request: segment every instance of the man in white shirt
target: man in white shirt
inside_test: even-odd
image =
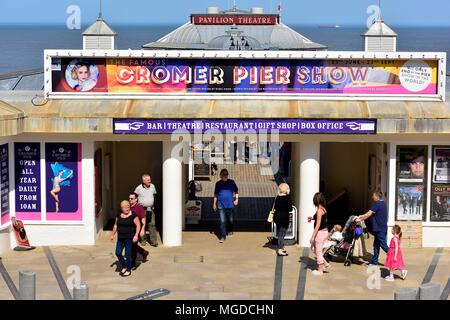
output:
[[[151,178],[149,174],[144,174],[142,177],[142,184],[138,185],[134,191],[138,196],[139,202],[144,208],[146,212],[148,229],[149,233],[148,240],[151,246],[158,247],[157,237],[157,233],[155,217],[154,206],[154,196],[157,192],[155,186],[151,182]]]

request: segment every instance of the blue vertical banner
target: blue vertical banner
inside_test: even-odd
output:
[[[29,220],[40,221],[42,217],[41,210],[41,170],[40,166],[41,160],[41,152],[40,143],[15,143],[14,146],[15,170],[15,200],[16,218],[20,220]]]
[[[1,224],[6,224],[9,220],[9,212],[10,214],[9,205],[9,148],[8,144],[4,144],[0,146],[0,191],[1,205],[0,210],[1,220]]]
[[[45,149],[46,171],[46,184],[47,188],[46,193],[46,219],[56,221],[82,221],[82,208],[81,161],[81,144],[77,143],[45,143]]]

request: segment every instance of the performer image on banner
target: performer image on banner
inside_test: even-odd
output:
[[[75,90],[78,91],[84,92],[92,90],[96,85],[98,80],[99,74],[98,67],[88,61],[82,60],[74,60],[67,66],[66,73],[66,80],[69,86]]]
[[[56,212],[60,212],[60,201],[58,195],[61,190],[61,187],[70,187],[70,180],[73,176],[73,170],[67,169],[62,165],[57,162],[50,165],[54,174],[54,178],[52,178],[53,186],[52,190],[50,192],[53,197],[55,201]]]

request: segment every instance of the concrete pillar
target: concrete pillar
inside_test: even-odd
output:
[[[74,286],[73,291],[73,300],[89,300],[89,288],[87,284],[88,283],[82,282]]]
[[[299,194],[299,215],[298,219],[299,241],[300,246],[308,247],[311,243],[309,241],[313,232],[313,223],[308,223],[308,217],[313,216],[316,209],[313,204],[313,197],[315,193],[319,191],[320,185],[320,142],[303,142],[296,145],[295,152],[297,153],[296,158],[299,160],[297,165],[301,168],[296,171],[298,175],[297,179],[299,188],[297,191]]]
[[[166,246],[182,246],[182,214],[184,205],[183,202],[182,190],[183,186],[182,177],[182,167],[181,158],[172,154],[179,142],[173,142],[165,141],[163,144],[163,192],[163,244]]]
[[[33,272],[25,270],[20,270],[19,273],[19,296],[20,300],[36,300],[36,274]]]
[[[188,187],[188,173],[189,175],[188,168],[189,170],[188,165],[183,163],[182,166],[182,202],[183,206],[182,211],[182,231],[186,230],[186,226],[185,209],[186,205],[185,205],[188,198],[188,193],[187,195],[188,190],[187,185]]]
[[[394,300],[417,300],[417,289],[415,288],[400,288],[394,292]]]
[[[438,283],[433,283],[429,282],[431,283],[426,283],[421,285],[419,288],[419,299],[422,300],[440,300],[440,284]]]

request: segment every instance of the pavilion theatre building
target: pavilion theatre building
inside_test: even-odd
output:
[[[181,246],[186,225],[185,208],[188,181],[194,177],[192,148],[196,142],[202,143],[232,139],[289,144],[291,156],[288,178],[292,197],[298,210],[296,234],[299,245],[308,246],[313,226],[307,219],[315,212],[311,197],[320,190],[330,199],[344,191],[349,198],[341,219],[366,212],[370,205],[371,190],[381,189],[388,204],[390,226],[398,223],[403,226],[405,247],[450,247],[450,105],[446,100],[446,54],[441,52],[396,52],[396,34],[380,19],[363,35],[364,51],[328,52],[326,46],[313,42],[283,24],[278,14],[265,14],[259,7],[248,11],[208,9],[207,14],[193,14],[188,22],[157,41],[143,45],[142,50],[116,50],[114,32],[101,17],[83,33],[83,50],[45,50],[43,70],[0,76],[0,136],[1,204],[0,252],[16,246],[11,224],[12,217],[23,220],[32,245],[93,245],[105,226],[118,210],[120,201],[139,184],[142,173],[150,172],[158,191],[156,199],[162,221],[161,233],[164,246]],[[60,182],[59,203],[54,196],[55,177]],[[265,166],[272,171],[278,158]]]

